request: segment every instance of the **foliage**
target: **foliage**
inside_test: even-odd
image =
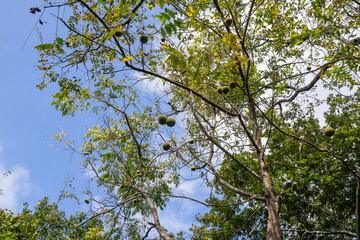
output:
[[[103,227],[102,223],[98,218],[87,222],[85,224],[81,224],[87,215],[82,212],[78,212],[74,215],[72,215],[68,218],[66,217],[64,212],[59,210],[57,203],[49,204],[49,199],[46,197],[38,202],[33,211],[29,210],[29,205],[25,203],[21,213],[14,215],[14,213],[3,208],[0,212],[0,217],[1,221],[0,230],[0,235],[1,239],[82,239],[95,240],[106,239],[102,231]]]
[[[176,1],[168,0],[112,1],[77,0],[62,2],[56,5],[46,0],[46,8],[63,8],[73,10],[68,19],[58,18],[68,32],[52,41],[38,45],[40,70],[44,71],[44,80],[37,86],[41,89],[55,83],[60,88],[53,95],[53,106],[63,114],[75,116],[76,112],[89,111],[102,117],[103,121],[89,129],[81,149],[68,142],[63,134],[56,137],[60,141],[64,141],[83,157],[83,166],[94,173],[97,186],[105,190],[102,200],[95,199],[90,192],[86,193],[100,205],[99,210],[86,217],[90,219],[103,218],[107,236],[119,239],[139,239],[156,229],[160,238],[170,239],[175,237],[163,228],[158,212],[165,209],[171,198],[182,198],[209,207],[209,212],[196,216],[199,225],[193,224],[190,239],[299,239],[345,239],[357,236],[356,226],[360,227],[360,195],[356,193],[360,176],[358,163],[359,131],[358,73],[359,69],[358,2],[349,0],[317,1],[261,1],[196,0]],[[205,202],[176,192],[183,179],[188,179],[190,168],[194,175],[205,182],[210,194]],[[324,136],[318,106],[324,102],[326,125],[335,129],[335,136]],[[156,121],[161,115],[177,121],[173,128]],[[163,82],[152,93],[149,87],[154,82]],[[172,147],[164,152],[162,146],[166,141]],[[195,145],[188,144],[188,138],[194,139]]]

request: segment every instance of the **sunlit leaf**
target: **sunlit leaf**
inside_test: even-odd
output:
[[[124,62],[134,59],[133,58],[132,56],[125,56],[124,58],[120,59],[123,63]]]
[[[35,49],[40,50],[45,50],[50,49],[54,47],[54,44],[43,44],[36,46]]]
[[[50,70],[53,66],[54,65],[49,65],[51,66],[45,67],[38,66],[38,67],[40,70],[45,71]]]

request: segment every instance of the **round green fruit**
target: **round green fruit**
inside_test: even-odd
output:
[[[160,115],[162,116],[159,116],[158,120],[159,124],[163,125],[166,124],[167,118],[168,117],[164,115]]]
[[[163,43],[166,41],[165,37],[162,37],[161,39],[161,43],[162,41]]]
[[[229,18],[225,19],[225,22],[224,22],[227,27],[228,25],[228,27],[232,25],[233,21],[231,18]]]
[[[230,83],[229,86],[232,90],[233,89],[237,87],[237,83],[234,81]]]
[[[311,66],[308,66],[307,69],[309,72],[311,70]]]
[[[165,150],[166,151],[170,149],[170,144],[167,142],[165,142],[162,147],[164,151]]]
[[[191,166],[191,171],[195,171],[196,170],[196,166]]]
[[[240,7],[241,5],[241,1],[236,1],[235,4],[236,7]]]
[[[190,144],[194,144],[195,142],[195,140],[193,139],[189,139],[188,142]]]
[[[223,91],[222,87],[218,87],[216,91],[220,94],[224,93],[223,92]]]
[[[86,199],[83,201],[87,204],[91,203],[90,202],[88,199]]]
[[[230,90],[229,91],[229,87],[225,86],[222,88],[223,95],[224,94],[228,94]]]
[[[120,37],[124,34],[120,31],[116,31],[118,32],[115,32],[115,35],[116,37]]]
[[[324,128],[323,132],[326,136],[330,137],[334,135],[335,131],[332,127],[328,127]]]
[[[144,35],[143,35],[140,37],[140,41],[142,44],[146,44],[148,41],[148,36]]]
[[[167,118],[166,121],[167,126],[171,127],[175,126],[175,122],[176,124],[175,119],[171,118]]]

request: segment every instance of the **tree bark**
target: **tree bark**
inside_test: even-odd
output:
[[[261,139],[259,126],[258,125],[256,115],[256,106],[254,101],[249,87],[248,86],[247,81],[244,81],[244,89],[248,99],[248,103],[249,115],[252,127],[253,133],[253,138],[258,157],[260,167],[266,202],[268,212],[267,233],[266,240],[283,240],[282,232],[280,227],[279,218],[279,214],[281,202],[281,197],[277,195],[277,194],[271,183],[271,179],[267,163],[266,158]]]
[[[266,198],[266,203],[268,212],[267,233],[266,240],[283,240],[282,232],[280,227],[279,218],[279,213],[281,205],[281,200],[280,196],[277,196],[274,189],[272,185],[268,167],[266,161],[265,155],[263,150],[260,150],[259,156],[259,160],[261,172],[263,180],[263,185]]]
[[[154,225],[158,232],[160,236],[166,240],[172,240],[169,236],[164,230],[160,223],[159,217],[157,212],[156,207],[153,203],[152,201],[147,194],[143,192],[143,196],[144,196],[147,202],[150,207],[151,212],[152,212],[154,223]]]

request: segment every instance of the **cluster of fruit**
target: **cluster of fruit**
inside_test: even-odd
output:
[[[166,117],[168,116],[163,115],[159,116],[158,120],[159,124],[164,125],[166,124],[167,126],[171,127],[175,126],[175,119],[168,117],[170,118]],[[165,150],[169,150],[171,146],[168,142],[165,142],[162,147]]]
[[[159,124],[164,125],[166,124],[167,126],[171,127],[175,126],[175,119],[168,117],[164,115],[160,115],[158,119]],[[163,145],[163,150],[165,150],[166,151],[170,149],[171,145],[167,142],[166,141]],[[194,139],[189,139],[187,143],[194,144],[195,140]]]
[[[170,118],[166,117],[168,116],[163,115],[159,116],[158,120],[159,124],[164,125],[166,124],[167,126],[171,127],[175,126],[175,119],[168,117]]]
[[[168,116],[162,115],[161,114],[158,119],[159,124],[164,125],[166,124],[167,126],[171,127],[175,126],[175,119],[171,118],[166,117]],[[166,142],[162,145],[163,150],[168,151],[171,147],[170,143]],[[188,141],[189,144],[194,144],[195,142],[195,140],[191,138]],[[194,171],[198,168],[195,166],[191,166],[191,171]]]
[[[229,93],[231,88],[232,89],[233,89],[237,87],[237,83],[234,81],[232,82],[227,86],[219,86],[216,91],[220,94],[224,94],[225,95]]]

